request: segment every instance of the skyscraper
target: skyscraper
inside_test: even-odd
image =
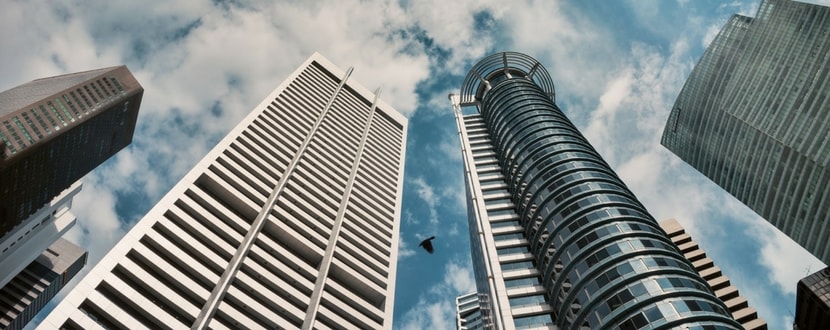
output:
[[[796,312],[794,323],[794,330],[821,329],[825,329],[830,328],[830,268],[823,269],[800,280],[797,285]]]
[[[716,296],[724,302],[735,320],[739,322],[745,330],[767,330],[767,323],[759,317],[755,309],[749,306],[747,299],[740,295],[738,289],[731,285],[729,280],[715,264],[712,259],[708,258],[704,250],[691,237],[677,220],[673,219],[660,221],[660,227],[666,231],[672,241],[692,264],[696,271],[705,279]]]
[[[481,315],[481,306],[478,299],[478,293],[474,292],[466,294],[456,297],[456,330],[463,330],[482,329],[484,324]]]
[[[19,329],[25,326],[64,286],[86,263],[86,252],[79,247],[60,238],[76,223],[76,218],[70,210],[73,198],[81,189],[81,182],[78,181],[5,235],[0,238],[0,329]]]
[[[40,79],[0,92],[0,237],[5,235],[85,175],[131,142],[135,126],[143,89],[124,65]]]
[[[568,329],[678,327],[712,327],[720,329],[739,329],[741,324],[732,319],[723,302],[718,299],[653,218],[556,105],[554,85],[545,68],[535,59],[520,53],[506,52],[489,55],[473,66],[462,84],[460,95],[451,95],[461,141],[467,190],[473,266],[484,325],[498,329],[526,328],[553,325]],[[464,106],[477,110],[464,113]]]
[[[4,286],[62,236],[76,223],[76,217],[70,210],[73,197],[80,192],[82,184],[77,182],[63,192],[49,203],[38,210],[22,223],[0,238],[0,287]]]
[[[691,73],[675,102],[663,132],[661,143],[681,158],[752,209],[825,263],[830,264],[830,162],[830,102],[830,60],[830,8],[787,0],[762,0],[755,18],[733,15],[709,46]]]
[[[361,328],[391,328],[395,285],[407,120],[374,94],[349,78],[352,70],[344,72],[317,53],[313,55],[245,118],[148,212],[43,321],[43,328],[89,328],[98,324],[113,328],[205,328],[222,329],[255,328]]]
[[[0,288],[0,328],[10,330],[23,328],[81,269],[86,263],[88,253],[78,246],[66,240],[59,238],[32,262],[9,283]]]

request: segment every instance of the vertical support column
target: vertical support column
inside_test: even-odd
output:
[[[512,325],[512,318],[510,314],[505,315],[499,306],[502,306],[500,294],[494,294],[493,290],[498,289],[500,282],[496,278],[492,263],[493,259],[498,260],[498,255],[491,254],[495,249],[494,241],[490,235],[491,231],[485,203],[482,197],[480,182],[475,166],[475,162],[461,107],[460,96],[450,93],[449,97],[456,119],[463,161],[465,181],[467,183],[471,207],[468,212],[473,211],[473,215],[467,214],[476,221],[477,232],[471,234],[470,240],[477,239],[480,243],[480,252],[485,262],[484,270],[489,289],[486,295],[488,299],[486,303],[488,308],[482,308],[482,315],[485,319],[486,325],[499,329],[503,328],[506,321]],[[488,86],[490,82],[484,81]],[[496,267],[500,267],[497,262]]]
[[[257,236],[267,220],[268,215],[275,205],[278,198],[287,184],[298,164],[327,114],[337,96],[341,91],[354,69],[350,67],[329,99],[320,115],[288,165],[286,170],[271,193],[253,222],[229,263],[191,327],[191,330],[206,329],[215,312],[240,268],[245,257],[255,241]]]
[[[375,95],[368,118],[364,126],[358,148],[346,186],[344,190],[344,196],[339,206],[338,210],[320,267],[315,283],[302,329],[312,329],[314,324],[324,288],[327,280],[329,271],[338,239],[340,230],[343,223],[346,210],[350,200],[351,194],[368,137],[369,131],[376,114],[376,110],[377,104],[381,90],[379,88],[375,90]]]

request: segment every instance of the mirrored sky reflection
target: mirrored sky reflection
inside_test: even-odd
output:
[[[480,58],[493,52],[511,50],[530,54],[546,66],[556,84],[558,104],[657,219],[677,218],[774,329],[791,328],[797,280],[823,265],[660,145],[660,133],[676,96],[697,59],[728,17],[735,13],[754,16],[759,0],[703,1],[527,1],[357,0],[312,2],[248,0],[118,2],[91,0],[71,4],[12,0],[0,4],[0,89],[4,90],[36,78],[121,64],[126,64],[146,89],[134,143],[84,179],[84,188],[72,206],[80,221],[68,236],[89,250],[93,265],[164,193],[253,107],[315,50],[343,68],[355,66],[354,78],[369,88],[383,87],[382,98],[410,118],[400,252],[394,325],[400,329],[454,328],[454,297],[473,290],[459,142],[447,94],[457,91],[466,71]],[[430,255],[416,248],[421,239],[434,235],[435,253]]]

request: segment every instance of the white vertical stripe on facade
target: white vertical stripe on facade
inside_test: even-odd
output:
[[[99,326],[136,328],[201,328],[209,321],[209,328],[299,328],[308,318],[315,328],[391,328],[392,308],[402,193],[406,119],[369,91],[354,82],[340,82],[344,73],[316,53],[286,80],[184,177],[113,249],[42,323],[42,327],[95,328]],[[203,323],[194,323],[202,313]]]
[[[222,299],[232,280],[236,277],[236,273],[241,265],[242,261],[265,223],[267,217],[283,190],[286,186],[292,174],[303,155],[303,151],[310,143],[315,132],[321,124],[332,103],[351,73],[352,69],[349,69],[341,81],[336,91],[330,97],[323,109],[320,117],[311,129],[306,139],[302,143],[300,147],[300,152],[296,153],[289,165],[287,170],[271,193],[264,205],[260,205],[260,210],[250,229],[246,235],[236,253],[209,297],[207,302],[203,307],[198,318],[191,327],[191,329],[201,329],[206,328],[214,312],[216,311],[216,306]],[[239,179],[235,177],[235,180],[230,180],[230,182],[241,184]]]
[[[471,205],[468,209],[469,217],[474,218],[478,228],[477,238],[482,245],[485,266],[483,270],[488,280],[487,286],[491,288],[500,288],[499,294],[488,295],[491,300],[490,306],[508,306],[507,298],[504,294],[505,290],[498,261],[499,257],[495,250],[495,242],[490,234],[491,230],[484,200],[480,198],[482,194],[483,185],[478,176],[477,167],[481,163],[477,162],[471,146],[475,140],[481,139],[479,136],[470,134],[467,129],[470,119],[462,113],[459,95],[450,95],[450,100],[452,104],[456,121],[461,145],[467,188]],[[511,313],[500,308],[490,310],[491,324],[513,324]]]

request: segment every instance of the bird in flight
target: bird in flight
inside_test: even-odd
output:
[[[428,253],[432,254],[433,252],[433,247],[431,241],[432,240],[436,237],[434,236],[432,236],[428,238],[423,240],[419,245],[419,247],[423,247]]]

